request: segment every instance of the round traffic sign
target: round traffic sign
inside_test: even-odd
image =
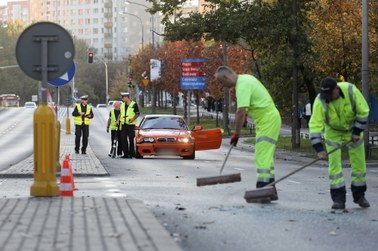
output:
[[[47,80],[52,80],[61,76],[69,70],[73,63],[75,52],[73,40],[69,33],[62,27],[54,23],[48,22],[39,22],[31,25],[23,31],[17,41],[16,50],[16,56],[18,64],[25,74],[34,79],[38,80],[42,80],[42,58],[47,56]],[[47,51],[41,49],[43,41],[47,41]]]
[[[48,81],[49,84],[56,86],[62,86],[69,83],[73,78],[75,74],[75,64],[73,63],[69,70],[61,76],[59,78]]]

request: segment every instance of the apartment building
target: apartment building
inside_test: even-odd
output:
[[[154,20],[145,10],[149,3],[143,0],[128,1],[126,0],[29,0],[30,10],[29,23],[37,21],[49,21],[57,23],[66,29],[75,37],[85,40],[90,48],[95,54],[95,58],[108,61],[115,60],[122,60],[135,53],[142,48],[142,39],[145,44],[152,42],[152,26],[159,23],[159,18],[154,15]],[[160,27],[156,25],[155,31],[160,33]]]
[[[29,21],[29,1],[25,0],[26,1],[8,1],[6,5],[0,6],[0,23],[4,23],[12,21],[19,21],[26,25]]]

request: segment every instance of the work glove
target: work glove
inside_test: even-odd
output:
[[[234,133],[231,137],[230,142],[230,144],[236,146],[239,138],[239,134],[238,133]]]

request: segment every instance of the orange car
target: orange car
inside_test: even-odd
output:
[[[196,126],[190,131],[182,116],[176,115],[146,115],[136,128],[136,158],[143,158],[144,156],[173,155],[179,156],[185,159],[195,159],[195,151],[204,150],[216,149],[220,148],[222,137],[222,129],[218,128],[205,130],[200,126]]]

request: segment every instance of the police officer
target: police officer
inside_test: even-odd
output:
[[[107,131],[109,134],[109,129],[110,127],[111,135],[111,153],[108,155],[112,157],[116,155],[118,156],[122,156],[122,150],[123,152],[122,146],[121,131],[121,127],[120,122],[118,119],[120,114],[120,110],[121,102],[117,101],[115,101],[109,115],[107,126]],[[115,144],[115,142],[119,142],[118,143],[117,149],[114,148],[113,144]],[[115,151],[117,152],[112,152]]]
[[[88,144],[89,130],[90,118],[91,120],[94,116],[92,109],[92,108],[88,103],[88,95],[84,95],[80,97],[81,103],[76,105],[76,106],[73,111],[72,116],[74,117],[75,131],[75,153],[79,154],[80,144],[80,139],[82,136],[82,145],[81,150],[82,154],[86,154],[86,149]]]
[[[320,94],[316,98],[313,105],[313,110],[309,125],[311,142],[320,159],[326,159],[327,155],[322,142],[321,134],[324,132],[324,136],[327,152],[331,151],[336,148],[340,147],[343,142],[352,140],[352,144],[348,145],[348,149],[351,166],[351,189],[353,197],[353,201],[363,208],[371,206],[364,196],[367,189],[365,174],[366,176],[365,148],[364,148],[363,131],[366,127],[368,121],[369,107],[365,99],[361,93],[353,84],[346,82],[337,82],[334,78],[328,77],[322,80],[320,84]],[[331,197],[333,201],[332,209],[345,209],[346,195],[345,181],[343,176],[341,158],[341,150],[338,150],[328,156],[329,162],[328,171]]]
[[[121,105],[121,110],[119,118],[122,128],[121,134],[123,149],[124,154],[122,158],[130,158],[135,157],[135,148],[134,144],[135,132],[135,126],[137,122],[137,119],[139,115],[139,109],[137,103],[131,100],[130,93],[126,92],[121,93],[123,103]]]
[[[235,116],[235,133],[232,135],[230,143],[236,146],[242,126],[245,122],[246,115],[253,118],[256,125],[256,135],[255,158],[257,169],[257,177],[256,188],[263,187],[274,181],[275,177],[274,160],[274,154],[277,141],[279,136],[281,125],[281,117],[269,93],[262,83],[258,79],[251,75],[245,74],[237,74],[230,68],[226,66],[222,66],[217,69],[215,75],[216,79],[225,87],[235,87],[237,103],[237,110]],[[277,193],[274,200],[278,199]]]

